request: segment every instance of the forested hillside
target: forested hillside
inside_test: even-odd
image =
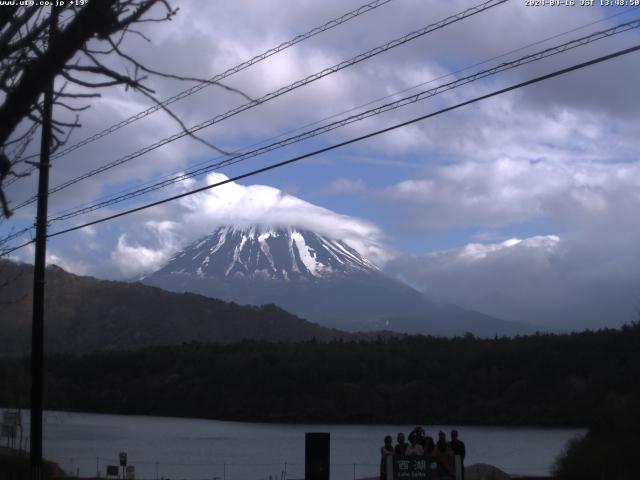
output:
[[[275,341],[300,341],[314,338],[326,340],[342,337],[351,338],[350,334],[320,326],[295,316],[273,305],[245,306],[188,293],[178,294],[136,283],[99,280],[95,278],[75,275],[54,266],[48,268],[45,302],[45,351],[83,353],[114,350],[130,350],[157,345],[177,345],[192,341],[227,343],[248,339]],[[0,356],[24,354],[29,351],[32,308],[33,266],[0,259]]]
[[[228,345],[187,344],[175,347],[155,347],[136,352],[104,353],[80,356],[54,355],[46,360],[46,406],[51,409],[265,421],[374,422],[536,425],[586,425],[612,404],[640,393],[640,327],[636,324],[622,329],[566,335],[544,335],[486,340],[470,337],[450,339],[417,336],[366,342],[334,342],[272,343],[249,341]],[[0,361],[0,378],[4,387],[0,393],[0,402],[7,404],[18,400],[17,392],[26,392],[26,360],[6,359]]]

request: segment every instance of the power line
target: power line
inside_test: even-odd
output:
[[[98,202],[64,213],[49,220],[51,222],[66,220],[87,213],[154,191],[199,175],[255,157],[292,144],[297,143],[359,121],[415,103],[481,79],[580,47],[602,39],[640,27],[640,19],[619,25],[603,31],[598,32],[519,58],[453,81],[365,111],[259,148],[216,163],[210,164],[153,184]]]
[[[30,232],[32,231],[34,227],[33,226],[29,226],[15,232],[6,236],[1,239],[0,240],[0,256],[2,251],[2,246],[6,244],[12,240],[20,237],[26,233]]]
[[[49,194],[53,194],[74,184],[122,164],[190,134],[220,122],[256,106],[260,105],[280,96],[377,55],[409,42],[430,33],[504,3],[509,0],[489,0],[481,4],[475,6],[418,30],[409,33],[401,37],[344,61],[269,93],[258,99],[246,103],[203,122],[185,131],[181,131],[157,142],[65,182],[49,190]],[[32,203],[38,198],[34,196],[15,207],[14,211]]]
[[[314,156],[392,131],[483,100],[572,72],[593,65],[640,50],[640,44],[635,46],[568,67],[516,84],[492,92],[436,111],[357,137],[264,167],[209,185],[137,207],[89,222],[52,233],[47,237],[54,237],[134,213],[162,204],[243,179],[288,165],[310,157]],[[28,244],[12,249],[9,253]]]
[[[179,170],[160,178],[160,181],[143,183],[133,190],[124,190],[85,205],[66,209],[58,213],[50,222],[64,220],[137,197],[189,178],[195,177],[208,172],[222,167],[222,163],[228,162],[234,164],[247,158],[246,156],[254,157],[292,143],[295,137],[290,137],[280,142],[273,143],[264,147],[243,153],[225,161],[212,164],[208,161],[197,164],[189,172],[183,173]],[[364,104],[297,128],[253,144],[244,148],[250,148],[284,136],[342,115],[376,103],[400,94],[467,70],[472,68],[546,42],[593,25],[627,13],[638,8],[632,8],[598,20],[520,47],[455,71],[377,99]],[[631,29],[637,21],[620,24],[607,30],[594,33],[545,50],[562,49],[566,51],[572,43],[586,44],[590,41],[598,40],[602,37],[607,37]],[[33,227],[27,227],[0,240],[0,245],[7,244],[10,240],[17,238],[33,229]],[[303,141],[302,136],[315,136],[331,129],[326,125],[320,129],[316,129],[316,135],[308,131],[298,136],[299,141]],[[541,51],[513,61],[520,62],[525,58],[540,55]],[[337,122],[342,126],[348,123],[344,119]],[[407,101],[410,97],[406,97],[396,102]],[[361,112],[361,116],[370,113],[373,109],[366,112]],[[507,62],[498,67],[501,67],[514,62]],[[390,107],[386,104],[377,108]],[[427,92],[421,92],[417,95],[423,95]],[[443,89],[443,84],[437,89]],[[478,75],[483,72],[479,72],[473,75]]]
[[[310,30],[272,48],[220,73],[215,75],[208,80],[197,84],[153,106],[88,137],[79,142],[64,149],[52,155],[52,159],[56,159],[66,155],[84,146],[108,135],[155,112],[177,101],[187,97],[211,85],[237,73],[276,54],[325,31],[329,30],[392,1],[393,0],[377,0],[361,6]],[[36,167],[31,167],[21,173],[28,174],[34,171]],[[13,177],[7,184],[7,186],[16,181],[20,177]],[[38,153],[24,158],[22,161],[37,157]]]
[[[415,85],[378,98],[349,109],[292,129],[244,147],[236,152],[239,156],[243,150],[248,154],[250,148],[258,146],[291,134],[358,110],[426,85],[488,63],[490,62],[541,44],[549,41],[603,22],[612,18],[617,17],[638,9],[638,7],[634,7],[603,18],[531,43],[479,62]],[[155,180],[144,182],[135,187],[124,189],[109,195],[97,198],[94,202],[82,204],[87,207],[108,201],[121,196],[132,194],[144,187],[158,185],[163,182],[187,175],[192,176],[189,172],[185,173],[180,169],[164,175]],[[77,210],[83,206],[76,206],[59,211],[58,216]],[[210,166],[212,160],[207,160],[196,164],[191,168]],[[217,156],[214,160],[225,157]]]

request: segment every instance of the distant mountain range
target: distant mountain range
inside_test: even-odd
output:
[[[450,305],[431,302],[422,293],[386,275],[376,266],[343,241],[329,238],[311,231],[292,227],[278,228],[252,226],[243,228],[235,227],[222,227],[179,252],[162,268],[141,280],[146,284],[177,292],[191,292],[242,304],[259,305],[273,303],[292,313],[325,326],[350,331],[392,330],[397,332],[442,335],[459,335],[469,332],[479,336],[510,335],[531,333],[534,329],[522,323],[502,320],[477,312]]]
[[[106,281],[71,274],[53,265],[46,272],[45,352],[69,352],[80,353],[117,350],[132,350],[153,345],[178,345],[192,341],[226,343],[249,339],[275,341],[291,341],[345,339],[359,339],[363,337],[320,326],[297,317],[273,305],[260,307],[242,306],[194,294],[177,294],[137,283]],[[32,308],[33,266],[0,259],[0,355],[24,355],[30,353],[30,339]]]

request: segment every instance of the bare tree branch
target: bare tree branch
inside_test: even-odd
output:
[[[220,154],[229,156],[233,154],[224,150],[208,142],[202,138],[196,135],[188,129],[188,127],[164,104],[149,93],[142,91],[142,93],[152,100],[158,105],[176,121],[187,135],[193,139],[211,148]]]
[[[49,28],[53,8],[18,7],[13,9],[0,9],[0,91],[2,95],[0,106],[0,203],[2,208],[0,217],[8,218],[12,213],[3,190],[4,179],[30,174],[35,167],[16,173],[14,166],[38,155],[22,156],[42,121],[40,99],[48,82],[57,77],[66,79],[62,86],[56,88],[54,103],[68,119],[55,117],[53,125],[52,151],[67,143],[71,132],[80,125],[77,113],[85,110],[90,106],[84,102],[74,105],[77,100],[100,97],[99,90],[119,86],[138,91],[161,108],[193,139],[222,154],[229,153],[192,133],[178,116],[155,97],[155,91],[148,83],[151,77],[211,84],[240,95],[249,101],[255,101],[243,92],[227,85],[189,76],[161,72],[148,67],[124,51],[123,43],[128,34],[150,41],[143,33],[133,27],[137,24],[170,21],[179,9],[172,7],[169,0],[91,0],[82,6],[69,6],[64,9],[65,18],[50,37]],[[125,67],[112,67],[109,56],[125,61]]]
[[[119,56],[129,61],[138,68],[151,74],[166,78],[170,78],[183,81],[191,81],[199,83],[206,83],[210,85],[214,85],[222,88],[226,90],[240,95],[249,101],[256,101],[241,90],[225,85],[220,82],[197,78],[184,76],[156,71],[144,66],[134,59],[120,50],[117,45],[116,45],[111,42],[113,48]]]
[[[86,105],[78,107],[72,106],[60,101],[54,101],[54,105],[62,107],[70,111],[77,112],[86,110],[90,108],[90,105]]]

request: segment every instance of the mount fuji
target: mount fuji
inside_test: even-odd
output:
[[[275,304],[295,314],[323,325],[350,331],[388,330],[405,333],[416,333],[440,335],[454,335],[469,332],[479,336],[510,335],[527,333],[532,330],[522,323],[506,321],[450,305],[433,303],[417,290],[386,275],[375,265],[342,240],[335,239],[307,230],[293,227],[275,228],[261,226],[241,227],[226,226],[216,229],[213,233],[193,243],[172,257],[164,267],[143,279],[143,283],[178,292],[191,292],[243,304]]]
[[[291,228],[283,229],[272,229],[253,226],[248,228],[223,227],[218,229],[212,234],[192,244],[172,258],[167,265],[153,275],[175,275],[188,274],[203,278],[228,279],[254,279],[282,281],[313,281],[330,278],[345,277],[357,274],[376,274],[380,270],[343,241],[330,239],[309,231]]]

